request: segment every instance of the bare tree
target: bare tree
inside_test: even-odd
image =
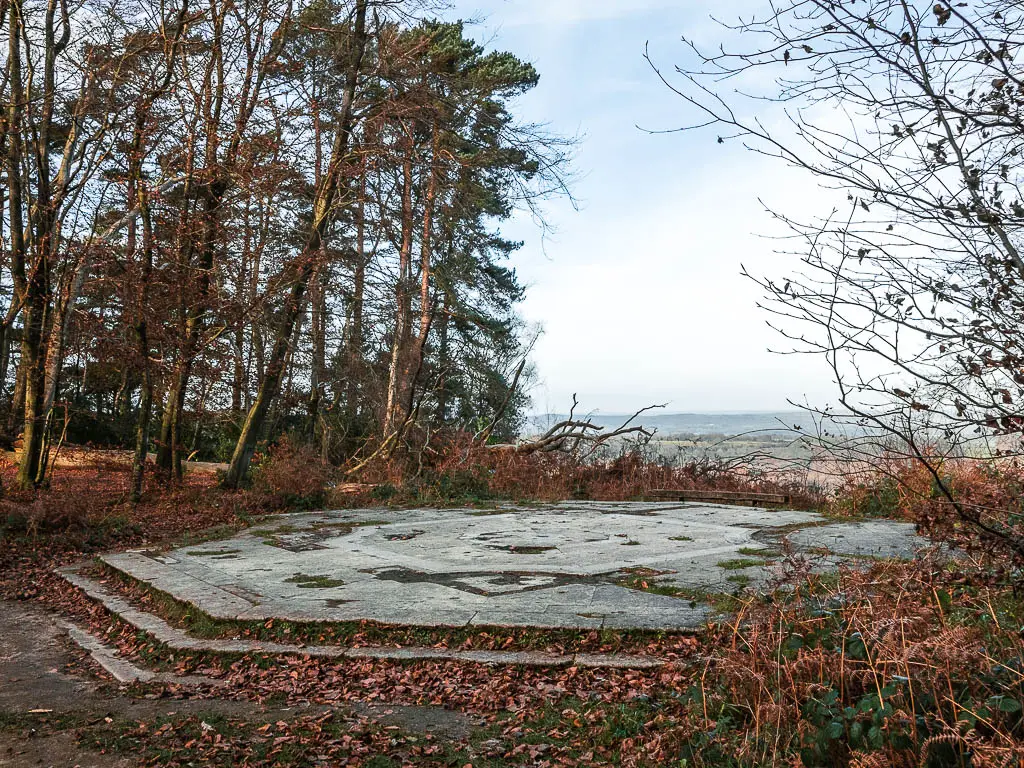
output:
[[[767,5],[761,18],[722,27],[730,42],[711,53],[690,42],[691,62],[662,78],[699,116],[691,129],[711,129],[718,144],[739,140],[748,148],[804,171],[837,196],[835,210],[817,219],[775,212],[792,237],[803,268],[785,277],[758,277],[779,331],[794,343],[793,350],[822,355],[839,385],[839,407],[821,413],[850,429],[831,429],[865,457],[882,442],[923,463],[956,516],[1024,556],[1024,534],[1004,512],[973,508],[958,501],[941,470],[944,457],[982,452],[1019,453],[1024,425],[1020,403],[1024,395],[1024,259],[1022,253],[1024,155],[1024,71],[1018,58],[1024,39],[1024,13],[1019,3],[1002,0],[967,3],[897,0],[839,3],[828,0],[790,0],[782,5]],[[725,84],[736,85],[735,93],[724,95]]]
[[[354,100],[363,65],[368,36],[366,21],[369,0],[356,0],[353,10],[353,48],[347,64],[343,97],[336,119],[336,128],[327,171],[317,188],[312,208],[313,214],[302,250],[290,266],[292,284],[278,322],[271,355],[257,394],[244,423],[224,481],[225,487],[236,488],[247,473],[258,438],[263,431],[267,413],[280,387],[290,340],[305,300],[310,279],[315,272],[318,256],[322,251],[327,230],[337,213],[340,195],[345,189],[343,170],[347,162],[352,130]]]
[[[88,269],[88,241],[102,205],[95,181],[113,147],[109,141],[112,129],[122,118],[128,105],[120,97],[132,61],[147,47],[161,48],[158,30],[135,27],[136,34],[125,36],[116,2],[87,2],[73,6],[53,1],[14,0],[6,5],[9,40],[5,68],[8,205],[10,261],[16,304],[22,319],[17,410],[24,413],[23,446],[18,483],[28,489],[42,481],[45,471],[46,431],[63,353],[69,315]]]

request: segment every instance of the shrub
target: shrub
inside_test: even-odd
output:
[[[1024,745],[1021,607],[1010,586],[995,582],[981,564],[969,572],[936,564],[889,564],[864,572],[844,571],[837,584],[810,576],[767,599],[751,599],[739,616],[710,639],[715,648],[700,684],[690,691],[688,717],[680,733],[680,756],[688,765],[923,766],[1015,765],[1024,755]]]
[[[781,472],[758,472],[713,460],[704,460],[678,464],[634,446],[624,447],[618,455],[583,458],[563,452],[522,454],[512,450],[498,450],[474,444],[470,433],[450,432],[433,436],[429,444],[415,453],[393,455],[387,460],[380,460],[365,468],[359,477],[363,482],[387,485],[397,490],[386,499],[392,502],[454,501],[458,499],[494,499],[554,501],[570,499],[619,500],[639,499],[655,489],[713,490],[764,493],[783,493],[791,496],[795,507],[816,508],[825,502],[821,492],[805,483],[802,477]]]
[[[483,500],[491,496],[488,469],[479,463],[468,467],[440,472],[428,471],[417,485],[418,500],[427,503],[435,501],[446,502]]]
[[[847,474],[831,496],[827,506],[829,512],[838,517],[886,517],[909,520],[918,524],[921,530],[935,538],[971,551],[1011,555],[1021,564],[1024,560],[1024,470],[1019,461],[1002,458],[966,458],[946,459],[928,456],[929,466],[916,459],[882,455],[873,467]]]
[[[332,481],[333,470],[319,459],[314,451],[307,446],[295,443],[291,438],[284,437],[260,459],[253,474],[253,490],[259,497],[260,505],[272,510],[295,509],[312,509],[324,504],[328,484]]]
[[[32,536],[88,530],[92,514],[89,498],[80,495],[44,494],[27,503],[8,501],[3,502],[3,527],[11,532],[27,534]]]
[[[45,490],[37,493],[33,498],[20,502],[8,499],[0,503],[0,540],[26,538],[34,542],[39,538],[49,541],[60,540],[67,546],[90,550],[113,545],[137,533],[139,529],[122,513],[118,512],[108,503],[97,501],[97,495],[88,493],[53,493]]]

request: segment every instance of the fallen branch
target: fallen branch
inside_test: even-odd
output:
[[[640,425],[630,426],[641,414],[654,409],[663,408],[668,404],[652,405],[638,410],[617,428],[607,433],[604,427],[593,423],[591,419],[580,420],[575,417],[575,411],[578,406],[578,400],[574,393],[572,406],[568,418],[555,424],[545,433],[537,438],[521,442],[488,446],[492,450],[514,452],[518,454],[530,454],[540,452],[575,451],[585,444],[590,448],[588,455],[615,438],[631,435],[639,435],[650,440],[656,433]]]

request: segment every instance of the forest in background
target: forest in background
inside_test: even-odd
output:
[[[520,210],[540,217],[539,202],[565,193],[572,142],[515,119],[514,101],[539,82],[536,69],[507,52],[485,52],[458,23],[439,22],[413,0],[184,1],[175,4],[106,0],[4,0],[1,12],[7,47],[0,87],[5,105],[1,125],[3,218],[0,222],[0,400],[8,443],[20,446],[18,486],[31,489],[47,481],[50,457],[62,442],[134,449],[132,496],[138,498],[149,453],[164,477],[180,478],[186,458],[231,462],[223,483],[234,488],[244,481],[258,443],[288,434],[334,464],[358,460],[449,428],[481,430],[496,439],[516,434],[525,397],[517,390],[529,341],[514,308],[524,291],[507,259],[521,244],[502,238],[499,224]]]
[[[7,640],[31,636],[30,653],[0,647],[0,662],[35,661],[51,677],[72,671],[71,706],[41,706],[21,673],[0,685],[0,761],[15,749],[75,746],[90,764],[105,759],[153,765],[577,766],[918,766],[1019,766],[1024,758],[1024,465],[1022,461],[1024,136],[1024,13],[1016,0],[957,2],[793,0],[766,4],[705,52],[693,44],[673,77],[656,69],[691,112],[710,149],[733,142],[805,170],[809,183],[837,191],[844,209],[816,220],[811,211],[777,212],[800,264],[787,276],[758,276],[773,323],[801,351],[818,355],[835,375],[840,407],[807,410],[806,439],[842,459],[828,484],[712,458],[673,463],[658,457],[651,410],[603,422],[573,405],[518,441],[530,339],[515,314],[518,286],[500,222],[566,191],[572,143],[514,119],[515,98],[536,85],[538,73],[511,54],[489,53],[412,0],[293,3],[206,0],[202,5],[84,0],[0,0],[7,50],[4,67],[2,269],[6,313],[0,329],[0,386],[9,442],[21,448],[18,467],[0,461],[0,600]],[[396,520],[408,506],[455,505],[487,517],[511,499],[530,517],[537,500],[646,500],[664,490],[785,496],[787,507],[817,511],[823,524],[863,531],[901,521],[934,542],[909,560],[865,554],[838,568],[830,548],[794,548],[784,535],[715,565],[733,576],[703,591],[671,586],[658,568],[632,568],[620,586],[715,609],[698,633],[417,626],[272,622],[224,626],[95,570],[111,590],[177,625],[221,638],[266,638],[293,645],[288,655],[175,651],[61,580],[55,570],[113,548],[157,551],[285,522],[274,513],[353,506]],[[99,686],[81,654],[63,666],[45,622],[73,620],[125,661],[218,680],[213,691],[153,682],[124,690],[154,709],[116,711],[112,685]],[[665,660],[653,669],[500,666],[436,656],[463,650],[632,652]],[[314,658],[306,643],[343,639],[428,650],[421,659]],[[397,708],[462,724],[456,733],[408,733],[380,718]],[[771,583],[753,583],[744,569],[774,565]],[[998,449],[978,460],[969,448],[991,439]],[[185,463],[188,458],[231,459],[225,467]]]

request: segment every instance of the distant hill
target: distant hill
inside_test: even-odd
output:
[[[661,437],[672,435],[697,435],[720,434],[729,436],[758,431],[769,433],[784,433],[796,426],[813,433],[813,421],[809,415],[802,411],[706,413],[667,413],[655,410],[642,414],[635,423],[657,431]],[[530,417],[525,430],[530,433],[543,432],[552,425],[567,418],[567,414],[538,414]],[[578,418],[589,418],[595,423],[608,429],[619,427],[631,414],[577,413]]]

